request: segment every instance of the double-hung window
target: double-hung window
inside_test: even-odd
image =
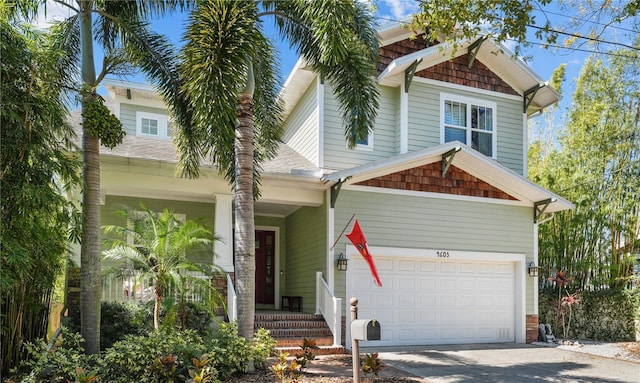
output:
[[[474,149],[489,157],[495,158],[496,134],[496,104],[493,102],[473,99],[465,97],[443,93],[441,96],[441,114],[442,118],[441,131],[441,142],[459,141],[468,145]]]
[[[167,120],[167,116],[159,114],[137,111],[136,114],[136,133],[140,136],[148,136],[164,138],[168,137]]]

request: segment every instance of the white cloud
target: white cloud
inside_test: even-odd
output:
[[[38,28],[45,29],[51,26],[51,24],[57,21],[63,20],[69,17],[75,13],[68,7],[57,2],[50,0],[46,0],[46,14],[45,9],[42,5],[39,8],[35,24]],[[70,2],[68,3],[75,4]]]
[[[398,20],[403,20],[414,13],[418,11],[418,3],[414,0],[384,0],[385,5],[386,5],[394,18]]]

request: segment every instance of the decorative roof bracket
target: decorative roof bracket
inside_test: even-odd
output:
[[[539,201],[534,203],[534,223],[542,223],[540,222],[539,222],[545,213],[545,211],[551,203],[557,202],[557,198],[550,198],[545,200]],[[551,214],[552,217],[554,213],[548,213],[546,214]],[[548,219],[544,219],[545,222]]]
[[[347,181],[348,178],[340,178],[331,188],[331,195],[330,208],[334,208],[343,183]]]
[[[421,63],[423,59],[421,58],[417,58],[405,71],[405,83],[404,92],[407,93],[411,84],[414,75],[417,67],[419,63]]]
[[[483,36],[478,39],[474,42],[468,47],[468,68],[471,68],[479,51],[481,47],[483,42],[489,37],[487,36]]]
[[[546,83],[540,83],[525,91],[523,97],[523,113],[526,113],[528,108],[532,102],[537,92],[542,88],[546,86]]]
[[[461,147],[458,146],[442,154],[442,177],[444,178],[449,168],[452,163],[456,153],[460,151]]]

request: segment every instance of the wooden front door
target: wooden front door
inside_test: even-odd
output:
[[[256,299],[256,304],[274,304],[274,289],[275,267],[275,231],[263,231],[257,230],[255,233],[255,243],[256,271],[255,275]]]

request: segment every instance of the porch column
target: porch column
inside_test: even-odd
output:
[[[214,242],[215,264],[222,268],[226,272],[234,272],[233,257],[233,226],[232,222],[233,204],[233,195],[225,194],[214,194],[215,208],[215,218],[214,227],[215,235],[221,239]]]

